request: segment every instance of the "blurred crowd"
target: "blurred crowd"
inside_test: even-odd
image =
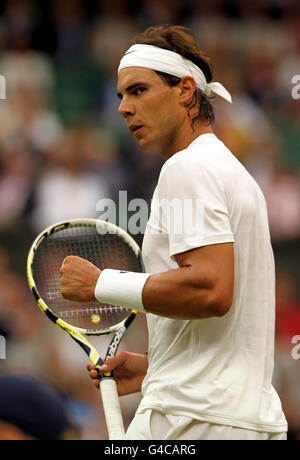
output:
[[[97,202],[104,197],[118,200],[118,190],[126,190],[129,198],[151,198],[163,162],[156,153],[141,151],[131,138],[117,110],[116,71],[121,57],[135,34],[152,25],[161,24],[181,24],[189,27],[213,63],[215,80],[220,82],[232,93],[233,105],[216,98],[214,104],[216,113],[215,132],[252,174],[263,190],[268,206],[270,228],[277,267],[277,316],[275,385],[280,394],[289,423],[289,439],[300,439],[300,361],[292,357],[292,338],[300,334],[299,248],[300,244],[300,93],[293,78],[298,74],[300,84],[300,4],[298,0],[212,0],[208,2],[189,0],[89,0],[51,0],[40,2],[32,0],[7,0],[0,3],[0,73],[6,80],[6,99],[0,100],[0,333],[7,341],[6,360],[0,360],[0,373],[22,373],[47,380],[65,394],[69,409],[80,426],[82,439],[105,439],[106,433],[98,394],[89,381],[85,367],[86,359],[68,337],[49,323],[36,309],[26,284],[25,274],[26,253],[34,236],[45,227],[60,220],[79,217],[98,217]],[[144,318],[140,315],[138,327],[134,326],[123,348],[142,353],[148,345]],[[139,400],[139,395],[122,398],[126,425],[130,422]]]

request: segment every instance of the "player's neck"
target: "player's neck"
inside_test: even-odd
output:
[[[161,153],[164,159],[167,160],[176,153],[188,147],[195,139],[201,135],[206,134],[214,133],[213,129],[212,129],[211,125],[206,125],[195,123],[195,125],[182,126],[174,138],[172,144],[168,144],[165,151],[162,151]]]

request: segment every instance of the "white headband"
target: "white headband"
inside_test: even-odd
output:
[[[181,78],[185,76],[190,76],[194,78],[197,87],[203,91],[208,96],[213,92],[231,103],[232,99],[230,93],[218,82],[207,83],[205,76],[201,69],[192,62],[175,52],[150,45],[136,44],[129,48],[122,58],[118,70],[118,74],[121,69],[129,67],[143,67],[158,71]]]

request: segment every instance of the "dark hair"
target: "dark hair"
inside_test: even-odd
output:
[[[212,67],[209,59],[199,47],[198,43],[191,35],[189,29],[182,26],[162,25],[160,26],[152,26],[134,37],[132,44],[145,44],[152,45],[175,52],[190,60],[201,69],[205,76],[208,83],[212,81],[213,77],[212,72]],[[197,106],[199,107],[198,114],[192,118],[192,123],[197,119],[205,120],[209,124],[213,122],[215,117],[213,108],[209,99],[200,88],[196,88],[192,101],[189,107],[189,111]],[[175,86],[180,83],[180,78],[158,71],[155,72],[171,87]]]

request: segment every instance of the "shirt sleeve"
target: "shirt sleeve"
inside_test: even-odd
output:
[[[234,237],[231,228],[225,190],[222,182],[216,173],[203,164],[179,160],[168,166],[164,171],[159,180],[159,201],[162,229],[169,234],[169,250],[170,256],[192,249],[203,246],[221,243],[234,242]]]

